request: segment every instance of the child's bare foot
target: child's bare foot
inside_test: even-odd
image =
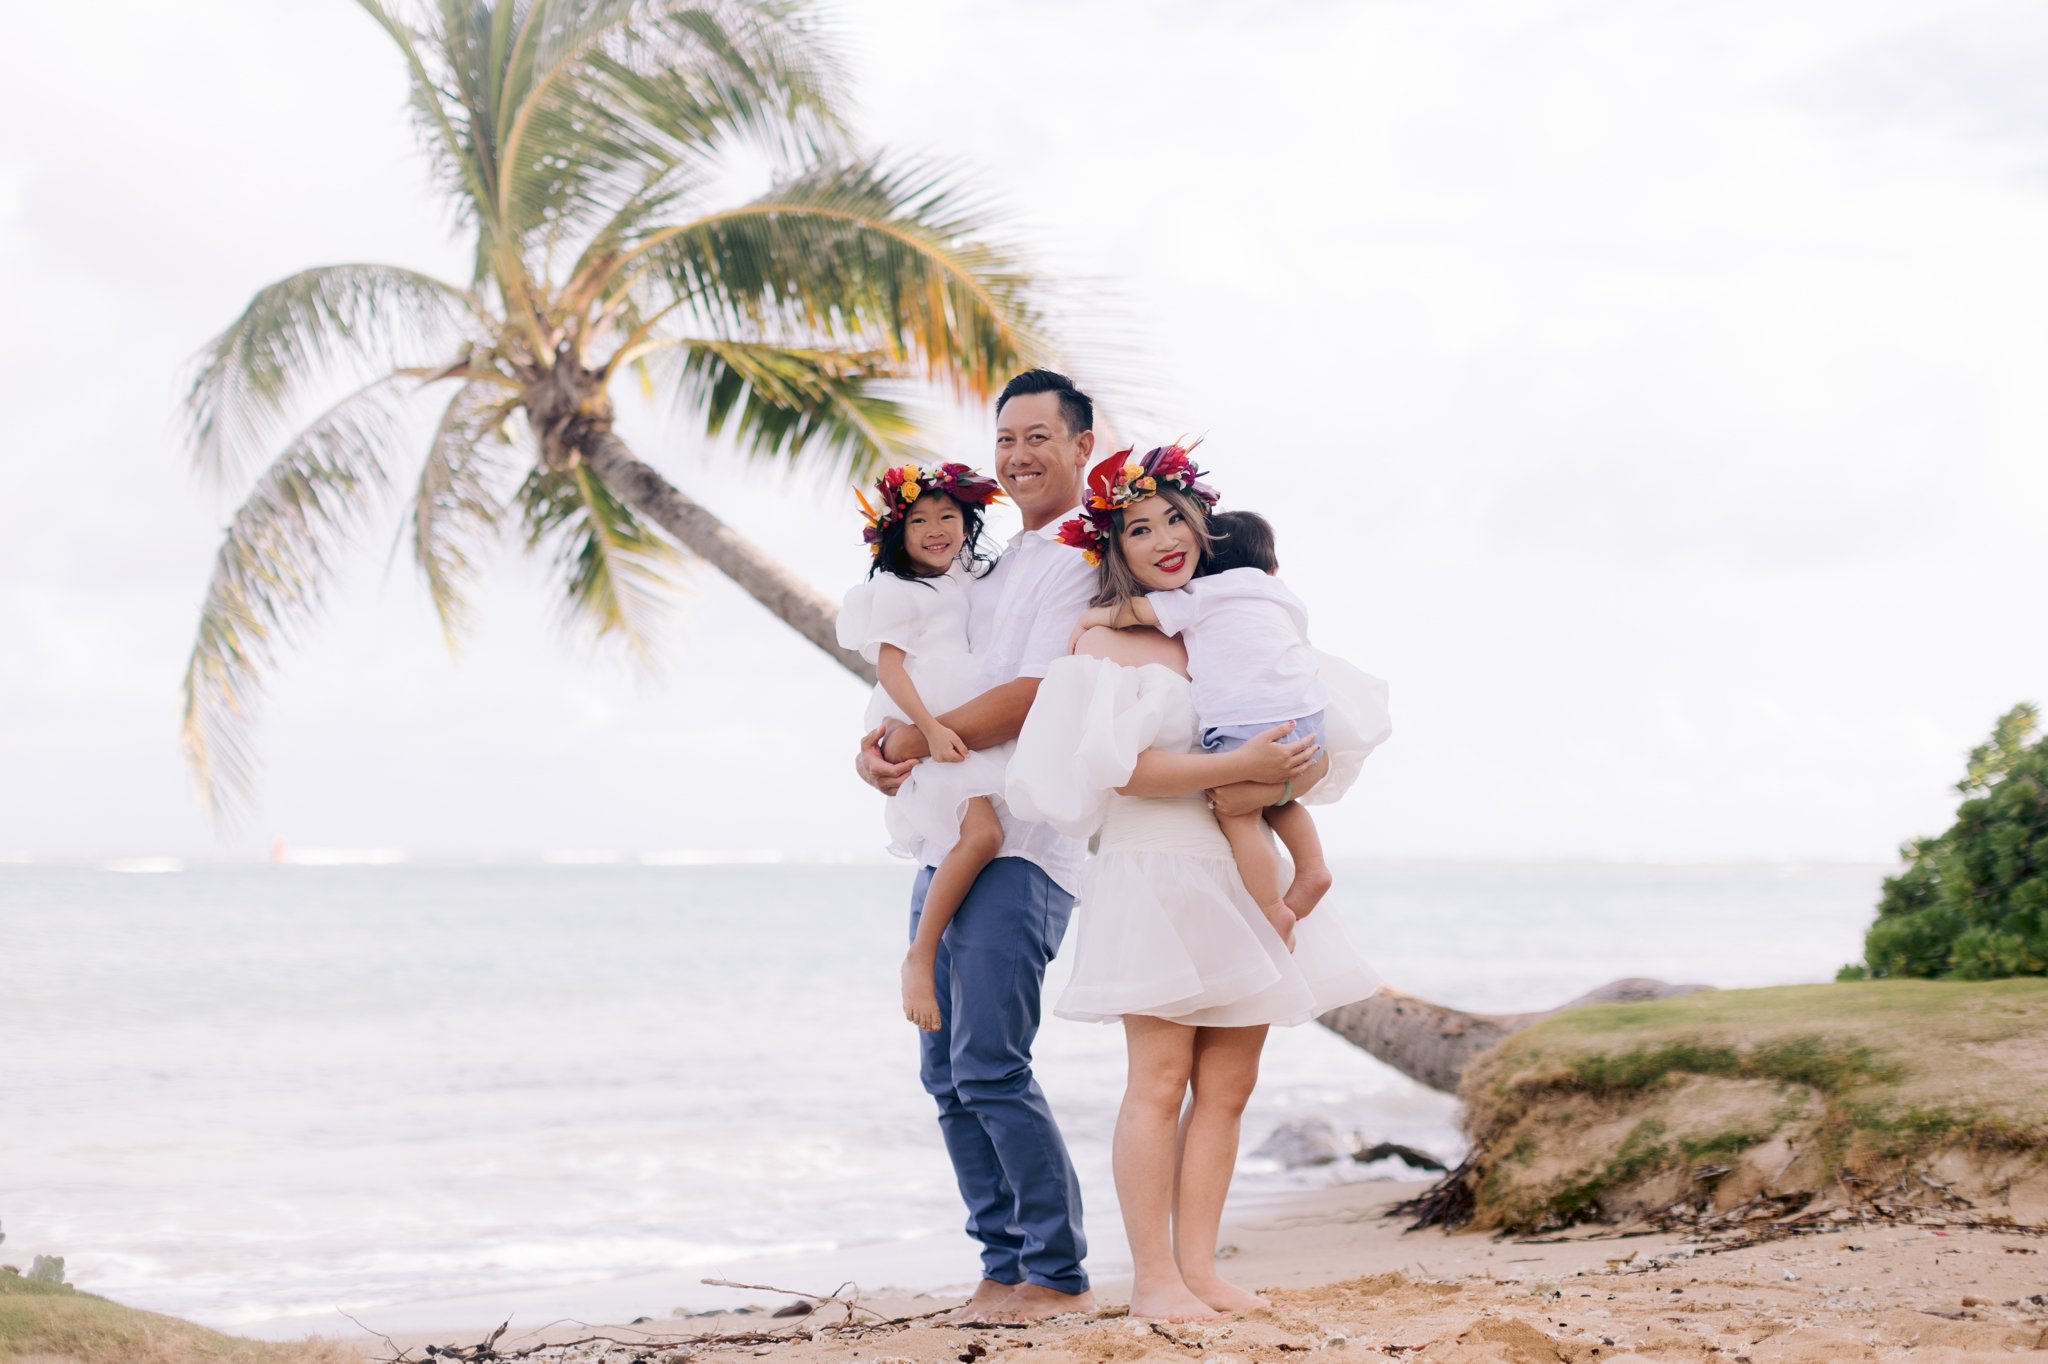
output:
[[[1282,898],[1298,920],[1307,917],[1332,887],[1333,879],[1326,862],[1314,861],[1297,865],[1293,879]]]
[[[1249,1312],[1270,1306],[1269,1301],[1260,1296],[1226,1281],[1212,1272],[1206,1275],[1187,1277],[1188,1289],[1214,1310],[1221,1312]]]
[[[1215,1309],[1183,1284],[1173,1283],[1152,1287],[1133,1287],[1128,1312],[1132,1318],[1177,1322],[1221,1319],[1224,1314]]]
[[[934,963],[913,956],[906,958],[901,970],[902,1005],[905,1017],[923,1031],[930,1032],[939,1030],[941,1021],[934,980]]]
[[[1297,917],[1284,900],[1262,907],[1262,911],[1290,953],[1295,950],[1293,931]]]

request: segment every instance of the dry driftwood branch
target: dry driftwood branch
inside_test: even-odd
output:
[[[806,1316],[774,1329],[733,1332],[708,1331],[681,1335],[638,1333],[631,1338],[602,1333],[582,1322],[573,1323],[594,1332],[574,1340],[541,1343],[517,1348],[500,1348],[498,1342],[509,1325],[509,1320],[476,1346],[424,1346],[424,1358],[398,1349],[388,1337],[379,1336],[393,1352],[378,1364],[513,1364],[595,1345],[617,1345],[649,1355],[713,1346],[758,1346],[784,1343],[800,1333],[811,1333],[839,1340],[859,1340],[901,1329],[943,1313],[946,1307],[915,1316],[889,1317],[859,1304],[859,1287],[850,1280],[830,1294],[815,1294],[774,1286],[708,1278],[702,1283],[801,1299],[822,1308],[835,1303],[845,1309],[846,1317],[836,1324],[817,1326]],[[863,1313],[873,1320],[853,1321],[854,1312]]]
[[[885,1324],[894,1320],[909,1321],[923,1318],[910,1318],[891,1319],[878,1312],[860,1305],[858,1285],[851,1281],[843,1282],[832,1294],[820,1295],[766,1285],[743,1283],[717,1278],[706,1278],[699,1281],[707,1285],[770,1293],[799,1299],[812,1305],[812,1312],[834,1304],[841,1306],[846,1312],[845,1322],[850,1324],[856,1311],[866,1314],[876,1322]],[[846,1296],[850,1288],[853,1296]]]

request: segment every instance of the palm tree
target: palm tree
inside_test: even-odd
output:
[[[1050,357],[1038,280],[991,234],[988,216],[944,169],[853,149],[838,60],[803,0],[358,0],[404,59],[416,129],[474,253],[470,280],[452,283],[403,266],[353,263],[311,268],[262,289],[201,355],[187,401],[194,463],[217,483],[255,477],[219,548],[184,682],[183,747],[205,803],[216,818],[251,789],[250,727],[263,674],[319,606],[342,546],[396,502],[449,647],[463,639],[481,548],[511,526],[550,561],[572,619],[641,651],[680,548],[709,562],[850,671],[872,680],[865,663],[835,644],[833,605],[639,460],[614,430],[613,384],[630,380],[751,456],[860,476],[880,464],[924,457],[910,399],[922,388],[983,400],[1011,373]],[[741,142],[766,150],[778,169],[772,189],[739,205],[709,202],[721,158]]]
[[[867,665],[835,644],[833,605],[639,460],[615,432],[611,385],[630,378],[750,455],[860,475],[885,462],[926,458],[907,396],[921,386],[983,400],[1012,372],[1050,358],[1041,281],[991,235],[989,218],[942,169],[853,151],[838,62],[802,0],[410,0],[358,0],[404,58],[417,132],[474,248],[471,280],[458,284],[393,264],[313,267],[262,289],[201,355],[187,401],[194,463],[217,483],[255,475],[217,553],[184,683],[184,749],[205,803],[216,818],[250,790],[253,702],[282,645],[316,613],[343,545],[403,494],[412,549],[451,649],[462,640],[481,549],[510,524],[551,560],[571,619],[642,650],[679,547],[707,561],[849,670],[872,682]],[[1451,1089],[1472,1053],[1533,1016],[1473,1016],[1391,992],[1325,1017],[1338,1033],[1426,1084]],[[721,152],[745,139],[772,153],[782,173],[767,193],[732,207],[707,202]]]

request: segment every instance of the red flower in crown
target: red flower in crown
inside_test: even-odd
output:
[[[967,465],[949,461],[932,468],[909,462],[889,469],[874,483],[875,503],[856,487],[855,494],[867,519],[863,537],[871,553],[879,553],[881,535],[891,523],[906,514],[911,504],[927,492],[943,493],[963,505],[986,506],[1003,497],[998,483]]]
[[[1130,447],[1103,460],[1089,472],[1083,516],[1063,521],[1056,536],[1061,543],[1082,550],[1090,565],[1100,564],[1102,552],[1115,532],[1115,513],[1158,492],[1162,486],[1176,486],[1212,507],[1220,500],[1217,493],[1201,481],[1204,474],[1189,457],[1198,441],[1184,446],[1179,443],[1155,448],[1135,459]]]

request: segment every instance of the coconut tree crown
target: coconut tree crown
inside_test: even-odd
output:
[[[862,476],[885,464],[927,459],[911,403],[920,387],[985,400],[1012,371],[1049,359],[1039,280],[992,233],[992,217],[948,168],[857,150],[846,124],[844,71],[810,7],[790,0],[358,0],[404,59],[417,134],[475,252],[471,279],[461,284],[391,264],[342,264],[309,269],[264,288],[199,357],[188,400],[190,450],[199,470],[224,485],[253,480],[217,555],[185,681],[184,748],[206,802],[217,814],[250,789],[252,705],[280,647],[315,614],[344,544],[396,504],[406,505],[413,554],[451,648],[470,625],[469,596],[486,547],[513,526],[554,568],[569,621],[643,651],[681,547],[707,559],[852,670],[865,667],[832,639],[832,607],[635,458],[613,431],[612,385],[624,375],[748,455]],[[746,203],[717,205],[710,196],[724,156],[740,142],[765,149],[777,169],[772,187]]]

